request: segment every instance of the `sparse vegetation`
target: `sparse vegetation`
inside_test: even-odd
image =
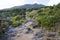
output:
[[[28,9],[28,11],[24,8],[20,9],[16,9],[4,10],[0,10],[0,15],[1,17],[0,18],[6,19],[6,22],[7,20],[9,25],[8,28],[11,24],[13,27],[17,27],[23,23],[26,23],[27,22],[26,18],[30,18],[35,20],[36,22],[37,20],[38,26],[39,27],[40,27],[44,28],[48,30],[56,31],[57,27],[55,27],[56,23],[60,22],[60,4],[53,6],[47,6],[39,8],[34,9],[36,8]],[[3,29],[7,28],[5,27],[7,25],[3,25],[4,27],[1,28]],[[26,28],[29,30],[30,30],[30,28]],[[9,17],[8,19],[6,18]],[[59,27],[58,26],[58,28],[59,28]],[[1,34],[1,33],[0,32],[0,34]]]

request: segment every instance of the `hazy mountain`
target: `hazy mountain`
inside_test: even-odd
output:
[[[41,7],[45,6],[45,5],[34,3],[36,4],[27,4],[20,6],[16,6],[11,8],[34,8]]]

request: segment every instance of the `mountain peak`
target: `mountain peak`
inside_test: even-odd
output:
[[[39,3],[34,3],[36,5]]]
[[[27,4],[20,6],[16,6],[12,8],[36,8],[46,6],[42,4],[33,3],[35,4]]]

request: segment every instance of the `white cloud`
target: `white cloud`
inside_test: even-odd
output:
[[[19,5],[23,5],[25,3],[24,0],[0,0],[0,9],[8,8]]]
[[[33,4],[36,3],[41,4],[37,1],[34,1]]]
[[[31,4],[35,3],[47,5],[52,5],[60,3],[60,0],[0,0],[0,9],[9,8],[15,6],[27,4]]]
[[[56,4],[60,3],[60,0],[50,0],[48,3],[49,6],[58,5]]]

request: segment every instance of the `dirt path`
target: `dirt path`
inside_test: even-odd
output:
[[[39,31],[39,29],[33,29],[34,32],[33,33],[29,33],[29,34],[24,33],[24,32],[23,30],[23,34],[22,34],[18,37],[16,37],[16,40],[32,40],[32,38],[33,38],[35,33]]]

